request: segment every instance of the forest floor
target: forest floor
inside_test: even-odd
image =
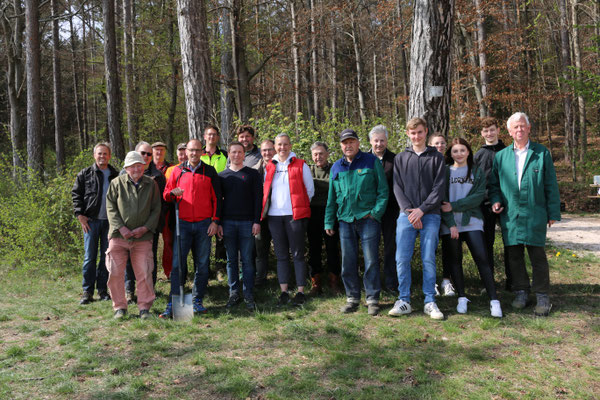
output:
[[[563,214],[561,220],[547,230],[547,235],[548,239],[553,245],[566,248],[581,253],[590,252],[600,259],[600,217],[592,215],[584,216],[572,214]]]

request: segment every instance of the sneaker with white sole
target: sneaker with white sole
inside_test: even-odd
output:
[[[456,295],[455,289],[449,279],[444,279],[441,284],[443,292],[443,296],[447,297],[451,297]]]
[[[389,309],[388,315],[393,316],[397,316],[409,314],[412,312],[411,304],[403,300],[397,300],[394,305],[394,306],[390,311]]]
[[[467,300],[469,299],[465,297],[459,297],[458,299],[458,303],[456,309],[458,313],[465,314],[467,313],[467,303],[471,300]]]
[[[500,302],[499,300],[491,300],[490,303],[490,307],[491,315],[492,317],[501,318],[503,317],[503,315]]]
[[[444,314],[440,311],[436,303],[434,302],[430,302],[424,305],[424,313],[430,316],[432,319],[441,320],[444,318]]]

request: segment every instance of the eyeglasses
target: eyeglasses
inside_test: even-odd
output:
[[[150,152],[140,151],[140,154],[143,156],[152,156],[152,153]]]

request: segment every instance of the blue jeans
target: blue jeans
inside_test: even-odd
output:
[[[93,219],[91,217],[88,221],[89,229],[88,233],[84,233],[84,249],[85,253],[83,265],[83,291],[93,294],[95,287],[100,294],[100,292],[107,292],[108,271],[105,265],[105,254],[108,247],[108,237],[109,225],[108,220]],[[96,262],[98,255],[98,245],[100,242],[100,255],[98,263],[96,268]]]
[[[195,273],[194,279],[193,294],[195,298],[202,300],[206,292],[208,281],[211,240],[207,233],[207,231],[212,219],[208,218],[201,221],[195,222],[188,222],[180,219],[180,246],[176,237],[174,242],[173,257],[173,269],[170,277],[171,283],[171,295],[179,295],[179,273],[180,263],[179,250],[181,250],[181,257],[185,267],[185,261],[191,248],[193,250]],[[184,286],[187,275],[187,268],[184,268],[183,274]]]
[[[358,251],[359,239],[362,245],[365,267],[363,279],[366,295],[367,304],[378,304],[381,287],[379,268],[379,247],[381,232],[381,224],[372,218],[367,218],[348,223],[340,220],[339,225],[342,259],[342,270],[341,275],[345,288],[348,301],[356,303],[360,301],[361,290],[358,266]]]
[[[227,270],[230,296],[240,292],[239,281],[238,250],[240,255],[242,266],[243,296],[248,300],[253,300],[254,272],[255,274],[254,257],[254,238],[252,234],[253,221],[224,220],[222,223],[224,240],[227,256]]]
[[[435,302],[436,262],[436,250],[439,239],[440,215],[434,214],[425,214],[421,219],[423,226],[421,230],[415,229],[410,223],[406,214],[401,212],[397,221],[396,240],[397,247],[396,254],[396,261],[399,287],[399,299],[410,303],[411,271],[411,260],[413,255],[415,243],[417,235],[420,235],[420,242],[421,256],[423,267],[423,283],[422,287],[425,298],[425,304],[431,302]]]

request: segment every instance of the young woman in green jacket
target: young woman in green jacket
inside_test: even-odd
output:
[[[462,264],[462,242],[465,241],[478,268],[480,276],[490,298],[490,308],[492,317],[502,317],[502,310],[498,299],[483,235],[483,221],[480,206],[485,194],[486,182],[485,174],[479,169],[474,167],[473,156],[469,143],[463,138],[454,138],[446,152],[447,174],[446,198],[442,205],[442,222],[441,230],[443,258],[449,263],[451,275],[458,294],[457,313],[466,313],[468,300],[465,294],[465,288]]]

